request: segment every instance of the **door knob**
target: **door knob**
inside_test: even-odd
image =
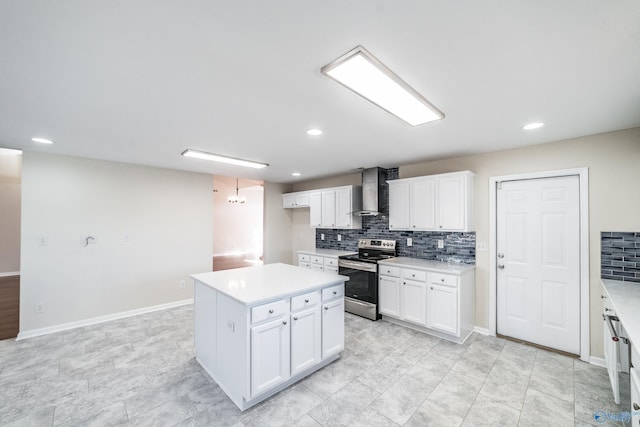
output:
[[[500,265],[496,266],[500,269],[504,269],[506,267],[503,265],[498,264]]]
[[[504,258],[504,253],[499,253],[497,254],[498,258],[502,258],[500,259]]]

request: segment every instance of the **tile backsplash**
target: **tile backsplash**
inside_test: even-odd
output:
[[[605,279],[609,279],[634,282],[640,283],[640,232],[601,232],[601,277]]]
[[[396,240],[398,256],[403,256],[448,262],[475,264],[476,232],[459,233],[455,232],[437,232],[397,231],[388,229],[388,215],[362,217],[362,230],[326,229],[316,228],[316,248],[333,249],[357,251],[357,241],[361,238]],[[387,169],[387,180],[398,179],[398,168]],[[388,187],[386,186],[378,195],[388,207]],[[444,248],[439,249],[437,244],[438,240],[444,240]],[[413,247],[406,246],[407,238],[412,238]],[[337,235],[341,235],[342,241],[337,240]],[[325,239],[321,241],[321,234],[324,234]]]

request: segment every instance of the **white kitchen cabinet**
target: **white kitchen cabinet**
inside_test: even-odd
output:
[[[458,335],[458,290],[457,286],[448,286],[430,282],[427,289],[427,319],[426,326],[430,328],[454,335]]]
[[[322,306],[322,358],[324,359],[337,354],[344,349],[344,298],[340,297],[328,302],[324,302]]]
[[[326,190],[321,192],[322,198],[322,204],[321,213],[322,211],[321,226],[323,228],[336,228],[336,202],[335,204],[336,195],[335,190]]]
[[[348,187],[335,190],[335,214],[336,228],[343,228],[347,229],[351,227],[351,223],[353,218],[352,211],[353,213],[352,204],[352,189]]]
[[[630,369],[630,391],[631,405],[630,407],[632,415],[631,426],[636,426],[640,425],[640,375],[637,370],[640,369],[640,361],[635,362],[638,366]]]
[[[310,225],[313,227],[322,227],[322,192],[314,192],[310,194]]]
[[[259,326],[251,327],[251,396],[254,397],[286,381],[290,376],[290,329],[288,317],[282,317]]]
[[[312,302],[310,298],[305,297],[306,303],[303,309],[291,313],[291,375],[295,375],[320,362],[322,357],[321,350],[321,308],[319,304],[319,297]]]
[[[382,314],[396,317],[400,317],[400,278],[387,275],[381,273],[379,276],[379,286],[378,290],[379,296],[378,301],[379,313]]]
[[[298,266],[306,268],[310,268],[310,255],[308,254],[298,254]]]
[[[474,266],[455,265],[434,261],[410,258],[399,257],[391,260],[387,260],[379,262],[379,312],[386,320],[459,343],[463,343],[474,330]],[[445,274],[441,271],[451,271]]]
[[[434,231],[473,231],[473,173],[469,171],[451,173],[387,181],[389,185],[389,230]]]
[[[283,199],[283,208],[306,208],[310,207],[310,193],[305,191],[306,192],[287,193],[282,195]]]

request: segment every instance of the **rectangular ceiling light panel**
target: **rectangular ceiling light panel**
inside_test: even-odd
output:
[[[414,126],[444,118],[444,114],[430,103],[381,62],[360,45],[331,63],[321,68],[321,72],[383,109]]]
[[[216,154],[196,150],[188,149],[182,152],[182,156],[195,158],[217,162],[259,169],[263,168],[268,166],[268,164],[250,161]]]

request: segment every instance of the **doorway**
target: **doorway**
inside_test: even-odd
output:
[[[490,333],[503,335],[566,352],[580,355],[582,360],[589,360],[589,301],[587,168],[490,178],[490,237],[491,241],[490,264]]]

